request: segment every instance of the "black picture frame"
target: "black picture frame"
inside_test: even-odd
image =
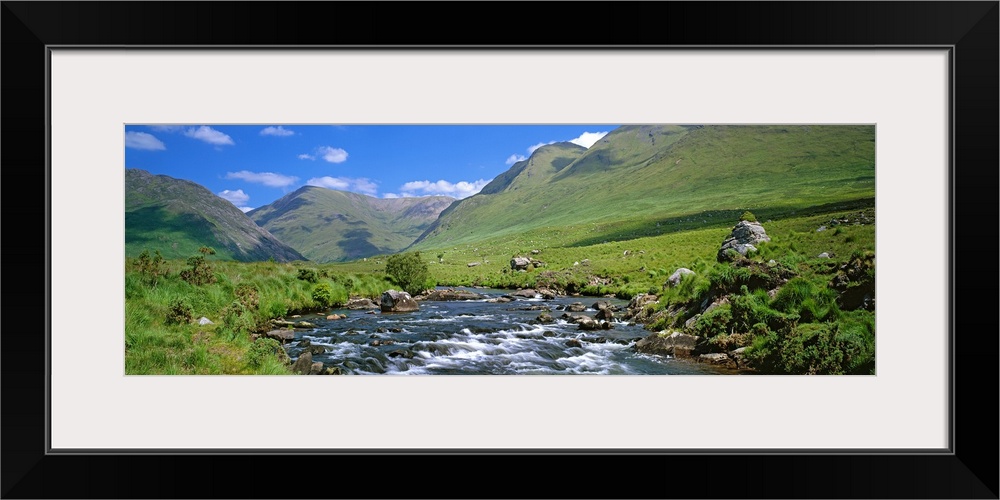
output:
[[[695,2],[529,3],[125,2],[4,2],[2,7],[3,143],[0,158],[7,178],[6,229],[5,261],[24,271],[5,297],[7,334],[2,336],[2,494],[4,498],[379,497],[521,497],[906,498],[998,498],[997,382],[997,259],[993,253],[998,202],[998,62],[999,2]],[[45,331],[35,326],[48,312],[49,252],[47,172],[47,51],[49,46],[298,46],[549,46],[550,30],[533,21],[545,20],[548,12],[555,12],[573,46],[598,48],[683,46],[688,47],[951,47],[953,110],[951,247],[953,342],[951,453],[927,454],[747,454],[701,453],[668,455],[510,454],[370,454],[346,456],[252,454],[140,454],[56,455],[47,453]],[[532,489],[516,478],[521,474],[539,477],[549,488]],[[642,422],[602,423],[625,429],[642,427]],[[325,487],[313,480],[315,474],[333,479]],[[437,478],[422,470],[428,463],[441,473]],[[22,284],[35,284],[36,292],[23,294]],[[301,481],[288,481],[287,476],[302,470]]]

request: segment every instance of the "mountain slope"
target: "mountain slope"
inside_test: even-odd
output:
[[[257,223],[313,261],[322,262],[343,261],[396,252],[408,246],[436,219],[441,212],[456,200],[450,197],[436,196],[413,198],[381,199],[359,194],[311,186],[305,186],[270,204],[251,211],[247,215]]]
[[[584,230],[564,232],[564,245],[588,244],[621,237],[621,227],[641,227],[651,235],[660,222],[690,219],[709,211],[757,210],[790,212],[822,205],[874,198],[875,126],[640,126],[618,127],[566,165],[536,169],[544,174],[529,176],[528,164],[550,162],[556,155],[547,147],[537,149],[527,161],[516,164],[476,195],[456,203],[412,245],[416,249],[439,248],[544,229],[591,226]]]
[[[215,249],[219,257],[245,261],[262,261],[271,258],[280,262],[304,260],[303,256],[257,225],[238,208],[196,183],[163,175],[155,175],[140,169],[125,169],[125,241],[126,255],[135,256],[145,250],[158,250],[167,258],[184,258],[196,255],[199,247],[208,246]]]

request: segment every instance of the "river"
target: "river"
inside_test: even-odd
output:
[[[296,339],[284,346],[293,360],[306,348],[297,346],[301,340],[308,339],[312,346],[324,346],[326,353],[313,353],[313,361],[323,362],[326,367],[340,367],[345,374],[392,374],[415,375],[429,374],[472,375],[550,374],[687,375],[734,373],[730,370],[688,360],[636,353],[633,346],[636,341],[650,334],[640,325],[631,325],[616,319],[611,330],[581,331],[576,325],[560,319],[564,307],[579,301],[588,307],[582,314],[593,317],[596,311],[590,307],[599,300],[624,309],[628,301],[611,298],[577,297],[560,297],[550,300],[539,298],[518,298],[511,302],[499,303],[486,301],[510,294],[509,290],[465,289],[484,295],[488,299],[461,301],[420,301],[420,311],[405,313],[385,313],[338,309],[330,310],[331,314],[347,314],[347,319],[325,320],[326,314],[302,316],[306,320],[318,326],[314,329],[296,331]],[[548,307],[556,323],[536,324],[541,307]]]

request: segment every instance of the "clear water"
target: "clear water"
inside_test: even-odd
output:
[[[583,331],[559,318],[565,312],[558,308],[580,301],[589,308],[583,313],[593,317],[596,311],[590,308],[598,300],[625,307],[627,300],[586,297],[560,297],[552,300],[518,298],[513,302],[493,303],[485,301],[422,301],[418,312],[368,314],[364,311],[334,310],[322,315],[308,315],[301,318],[318,326],[313,331],[297,331],[296,339],[285,346],[290,356],[295,359],[305,349],[295,346],[302,339],[309,339],[312,345],[325,346],[327,353],[313,355],[313,361],[322,361],[326,367],[339,366],[345,374],[457,374],[464,375],[611,374],[628,375],[651,374],[709,374],[732,373],[728,370],[692,361],[635,353],[634,342],[650,334],[640,325],[629,325],[616,319],[612,330]],[[542,311],[529,308],[548,307],[556,323],[536,324],[534,320]],[[511,292],[506,290],[468,289],[494,299]],[[329,313],[347,314],[349,318],[329,321],[324,317]],[[579,340],[580,347],[566,345],[572,339]]]

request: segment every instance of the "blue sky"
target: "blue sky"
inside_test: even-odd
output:
[[[618,125],[300,125],[278,124],[242,125],[189,124],[185,125],[126,125],[125,130],[125,167],[197,182],[245,211],[265,205],[307,184],[360,193],[381,198],[412,196],[445,195],[460,198],[471,196],[517,161],[524,159],[537,147],[553,142],[570,141],[588,147]]]

